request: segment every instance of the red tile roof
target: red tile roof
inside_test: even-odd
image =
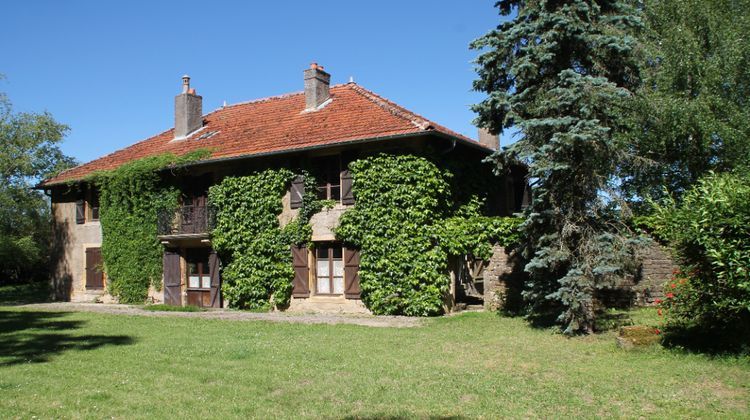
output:
[[[305,113],[305,98],[302,92],[272,97],[226,106],[204,116],[204,126],[183,140],[174,140],[173,128],[169,130],[100,158],[65,171],[41,184],[47,186],[80,179],[96,171],[116,168],[123,164],[140,158],[166,153],[181,155],[197,149],[207,148],[213,152],[207,160],[292,151],[330,145],[396,136],[405,136],[429,132],[438,132],[490,152],[491,150],[470,139],[409,111],[353,83],[331,86],[331,101],[318,110]]]

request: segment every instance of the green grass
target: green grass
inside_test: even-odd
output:
[[[424,327],[399,329],[338,325],[311,325],[188,318],[42,312],[0,306],[0,418],[44,418],[93,417],[142,418],[253,417],[257,418],[426,417],[660,417],[748,418],[750,393],[750,359],[738,357],[711,357],[665,350],[659,347],[629,352],[616,349],[613,333],[570,339],[548,330],[531,329],[524,321],[481,312],[428,320]]]
[[[200,312],[205,311],[201,308],[196,306],[191,305],[181,306],[176,306],[161,304],[153,304],[151,305],[143,305],[142,309],[150,311],[178,312]]]

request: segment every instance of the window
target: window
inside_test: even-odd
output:
[[[95,221],[99,220],[99,206],[100,208],[99,199],[99,194],[98,190],[91,186],[88,191],[89,193],[88,201],[89,209],[89,217],[91,221]]]
[[[187,281],[188,289],[210,289],[211,285],[211,279],[209,267],[209,254],[207,250],[189,250],[187,256]]]
[[[320,244],[316,249],[316,293],[324,295],[340,295],[344,293],[344,271],[343,250],[341,245],[333,244]]]
[[[316,178],[318,182],[317,191],[317,195],[319,199],[328,200],[334,200],[339,201],[341,197],[340,161],[338,156],[329,156],[331,157],[319,158],[314,163],[314,167],[317,168],[316,174]]]

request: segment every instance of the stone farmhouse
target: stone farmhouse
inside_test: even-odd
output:
[[[356,312],[368,311],[361,302],[358,275],[359,250],[347,248],[337,241],[333,232],[342,213],[356,204],[347,163],[364,154],[380,151],[404,151],[419,155],[429,148],[478,165],[498,147],[498,137],[481,132],[478,140],[471,139],[407,110],[353,82],[331,86],[329,74],[320,66],[313,64],[304,73],[304,91],[225,106],[203,115],[202,99],[190,85],[190,77],[183,76],[181,93],[175,97],[174,127],[123,149],[66,171],[39,184],[51,197],[57,253],[53,283],[59,298],[75,301],[107,300],[107,276],[102,267],[102,230],[99,221],[99,199],[96,189],[87,184],[86,177],[97,171],[109,170],[141,158],[167,153],[181,155],[204,147],[212,150],[211,157],[190,164],[186,172],[174,175],[165,172],[181,190],[181,206],[158,227],[158,240],[163,246],[163,289],[150,291],[151,300],[168,304],[222,307],[227,304],[221,293],[221,274],[219,257],[212,247],[210,211],[207,201],[208,188],[225,177],[245,173],[252,168],[282,166],[303,161],[319,169],[317,197],[336,203],[311,217],[313,249],[291,247],[295,274],[290,310],[326,310]],[[499,247],[490,261],[460,261],[452,266],[450,304],[490,304],[494,291],[503,286],[501,277],[510,271],[505,251]],[[494,198],[496,215],[509,215],[521,209],[522,202],[529,199],[524,170],[519,167],[503,178],[497,177],[503,193]],[[278,217],[282,225],[293,219],[300,206],[302,182],[293,181],[283,199],[283,213]]]

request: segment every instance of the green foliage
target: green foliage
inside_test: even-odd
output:
[[[448,181],[450,175],[425,158],[408,155],[380,155],[359,160],[350,164],[354,179],[353,189],[357,201],[355,207],[342,215],[340,226],[336,232],[337,236],[361,249],[360,266],[360,284],[363,302],[374,314],[397,314],[421,316],[441,314],[443,298],[449,287],[447,272],[447,254],[438,246],[435,236],[436,224],[447,209],[447,199],[450,192]]]
[[[6,95],[0,91],[0,284],[7,282],[24,282],[34,280],[46,280],[49,252],[49,224],[51,219],[48,200],[41,191],[31,190],[35,183],[75,164],[73,159],[64,155],[58,147],[69,127],[55,121],[49,113],[15,113]]]
[[[613,279],[622,275],[632,255],[625,227],[618,222],[619,199],[613,188],[619,164],[631,158],[620,134],[625,127],[620,119],[633,89],[640,84],[636,36],[641,26],[640,18],[628,1],[561,1],[557,2],[502,0],[496,4],[503,16],[515,16],[473,43],[470,47],[483,51],[476,61],[479,78],[474,84],[475,89],[489,94],[486,99],[472,108],[478,113],[477,123],[495,133],[514,126],[521,131],[522,138],[494,158],[500,163],[523,161],[529,166],[529,176],[533,181],[533,201],[524,213],[525,221],[521,226],[525,256],[530,259],[525,270],[531,275],[524,294],[532,316],[554,315],[568,333],[593,331],[595,290],[610,285]]]
[[[343,214],[336,235],[344,241],[360,248],[360,284],[364,303],[376,314],[396,314],[422,316],[441,314],[443,310],[443,300],[448,290],[447,258],[449,254],[473,254],[477,256],[488,256],[490,251],[489,241],[493,239],[507,241],[512,239],[513,222],[502,219],[497,220],[480,216],[478,210],[480,206],[476,201],[456,214],[451,214],[453,207],[451,185],[452,173],[441,168],[427,158],[410,155],[379,154],[350,163],[354,178],[355,207]]]
[[[658,232],[672,243],[679,255],[682,268],[681,278],[668,287],[667,302],[672,324],[691,323],[711,327],[746,327],[750,322],[750,177],[730,174],[711,174],[701,180],[685,194],[682,202],[678,204],[673,200],[656,207],[655,216]]]
[[[95,173],[86,180],[96,185],[100,193],[100,221],[103,235],[102,246],[102,255],[107,276],[109,293],[117,297],[121,303],[142,303],[148,294],[149,285],[160,290],[162,275],[162,258],[163,248],[157,238],[157,214],[159,210],[176,208],[180,191],[165,182],[160,172],[170,166],[179,166],[205,157],[209,151],[201,150],[178,157],[168,154],[144,158],[123,165],[113,170]]]
[[[278,217],[282,210],[282,197],[294,175],[292,171],[285,169],[269,169],[240,177],[228,177],[209,189],[209,201],[216,209],[216,226],[212,233],[213,246],[220,254],[224,263],[222,272],[223,282],[222,291],[232,307],[243,309],[255,309],[288,304],[291,294],[293,273],[290,249],[290,244],[309,241],[309,226],[303,218],[307,215],[306,206],[301,212],[303,216],[282,230],[279,225]],[[306,193],[303,202],[311,205]]]
[[[634,125],[627,140],[641,158],[638,164],[627,166],[624,188],[633,199],[647,198],[658,199],[670,194],[679,197],[699,179],[710,171],[725,172],[748,164],[750,152],[750,47],[746,37],[750,30],[750,2],[746,0],[658,0],[646,2],[646,31],[642,36],[647,54],[643,83],[631,112]]]
[[[328,208],[332,207],[334,202],[330,200],[318,200],[315,193],[317,186],[315,177],[308,171],[300,168],[297,172],[304,177],[304,183],[305,193],[302,199],[302,204],[296,218],[283,228],[283,234],[285,235],[287,243],[298,246],[307,244],[310,240],[312,236],[312,228],[309,223],[311,216],[324,208]]]
[[[492,245],[496,244],[506,247],[517,246],[519,239],[519,233],[518,228],[522,222],[521,218],[505,217],[492,217],[482,216],[479,212],[479,203],[474,202],[469,205],[462,207],[455,216],[447,218],[443,222],[440,234],[440,243],[447,253],[455,256],[468,255],[487,260],[492,254]]]

